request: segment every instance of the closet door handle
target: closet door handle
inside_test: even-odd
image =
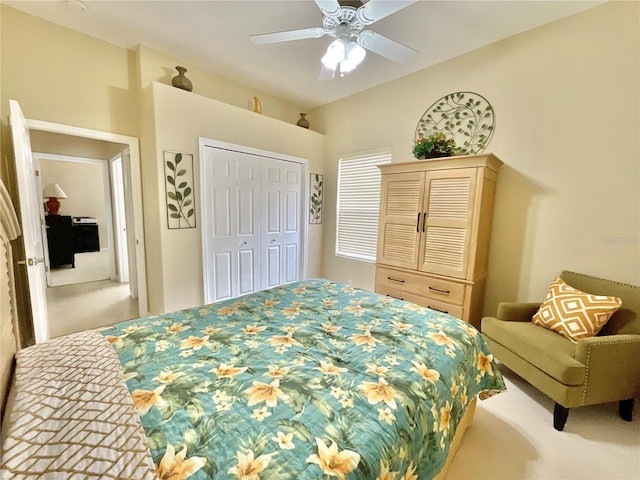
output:
[[[422,230],[423,234],[425,232],[426,218],[426,212],[423,213],[423,219]]]
[[[416,232],[419,232],[420,230],[420,219],[421,213],[419,213],[418,212],[417,217]]]
[[[428,289],[435,292],[443,294],[448,295],[450,294],[450,290],[444,290],[429,286]]]

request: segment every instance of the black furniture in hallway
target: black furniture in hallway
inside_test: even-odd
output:
[[[56,215],[46,215],[48,251],[49,251],[49,263],[51,268],[57,267],[65,265],[70,265],[75,269],[75,254],[80,253],[91,252],[100,250],[98,231],[98,225],[94,219],[87,219],[87,217],[76,217]]]

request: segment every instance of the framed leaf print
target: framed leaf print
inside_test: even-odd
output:
[[[310,176],[310,213],[309,224],[322,224],[323,190],[323,175],[311,173]]]
[[[193,187],[193,155],[184,153],[165,151],[164,156],[165,185],[166,195],[168,229],[184,229],[196,227],[196,220]]]

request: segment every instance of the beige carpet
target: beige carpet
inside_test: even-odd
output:
[[[100,327],[138,317],[138,300],[130,298],[130,289],[129,284],[107,280],[95,282],[88,282],[48,288],[47,292],[48,318],[50,337],[54,338],[67,334]]]
[[[105,249],[98,252],[90,252],[75,254],[75,268],[67,266],[50,270],[50,284],[46,291],[50,337],[55,338],[63,335],[103,326],[138,317],[138,301],[130,297],[130,287],[128,283],[120,283],[110,280],[109,250]]]
[[[611,480],[616,479],[640,479],[640,400],[636,400],[633,422],[625,422],[617,414],[617,403],[571,409],[564,432],[553,430],[552,420],[554,403],[505,367],[501,366],[509,391],[483,401],[479,401],[473,425],[468,429],[448,472],[447,480],[554,479],[570,480],[575,479]]]

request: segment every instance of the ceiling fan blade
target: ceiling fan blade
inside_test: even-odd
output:
[[[319,27],[317,28],[312,28],[263,34],[252,35],[249,37],[253,43],[259,45],[277,43],[289,41],[313,38],[318,38],[322,36],[326,33],[324,29]]]
[[[341,11],[341,7],[337,0],[315,0],[315,2],[318,6],[324,15],[330,17],[337,17]]]
[[[365,25],[369,25],[398,11],[412,4],[417,2],[417,0],[397,0],[393,1],[383,0],[371,0],[358,9],[356,14],[358,19]]]
[[[418,51],[399,43],[373,31],[365,30],[360,33],[357,39],[357,43],[361,46],[392,61],[399,63],[408,63],[414,58]]]

